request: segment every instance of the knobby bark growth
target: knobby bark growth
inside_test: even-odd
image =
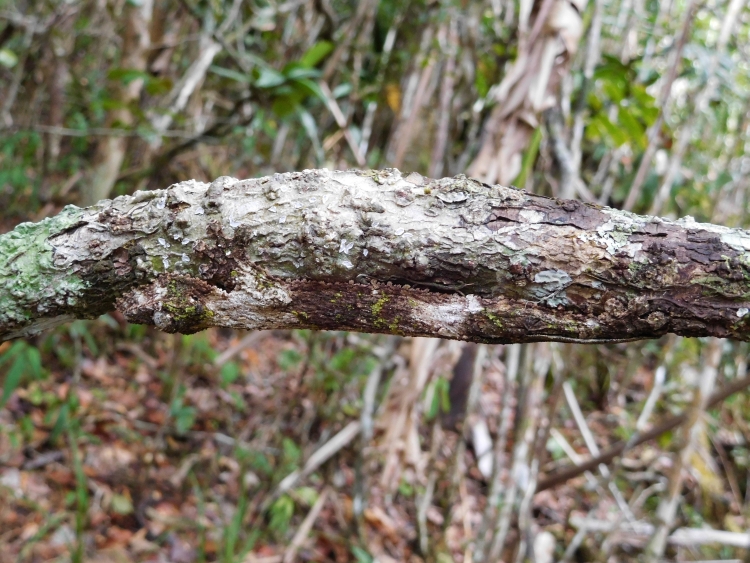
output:
[[[653,338],[671,332],[688,336],[708,335],[748,340],[750,300],[750,232],[696,222],[690,217],[674,221],[566,200],[551,199],[504,186],[490,186],[462,176],[435,180],[390,169],[379,171],[309,170],[246,180],[222,177],[210,184],[190,180],[159,190],[102,201],[89,208],[66,207],[59,215],[34,224],[26,223],[0,237],[0,340],[30,335],[75,318],[93,318],[117,307],[130,322],[152,324],[165,331],[190,333],[213,325],[250,329],[311,328],[433,336],[491,343],[527,342],[548,340],[592,342]]]

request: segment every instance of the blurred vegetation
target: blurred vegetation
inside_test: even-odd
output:
[[[589,514],[603,522],[629,506],[627,520],[659,526],[658,507],[672,497],[678,507],[668,526],[746,533],[750,526],[750,401],[744,392],[707,411],[696,401],[702,381],[715,376],[715,389],[747,376],[746,344],[679,338],[599,347],[535,345],[524,348],[515,380],[511,347],[493,347],[474,381],[479,390],[463,424],[443,428],[461,347],[446,341],[437,346],[364,335],[299,331],[244,335],[218,329],[182,338],[127,324],[115,312],[94,322],[79,321],[31,340],[0,344],[0,561],[125,561],[478,561],[503,526],[491,502],[493,478],[481,475],[472,430],[483,420],[495,445],[502,501],[514,507],[503,549],[505,560],[548,561],[532,547],[551,536],[555,559],[625,561],[653,558],[653,528],[641,535],[626,527],[580,532],[574,517]],[[429,175],[473,174],[552,196],[569,196],[635,211],[747,227],[750,168],[750,12],[743,1],[541,0],[509,1],[343,0],[0,0],[0,231],[56,213],[65,205],[223,175],[251,177],[307,168],[396,167]],[[600,450],[685,409],[697,415],[687,438],[679,427],[628,453],[611,466],[611,476],[580,476],[525,503],[508,495],[512,462],[523,439],[525,407],[540,409],[526,466],[547,475],[571,462],[567,446],[585,458],[594,454],[574,420],[574,406],[559,399],[561,380],[569,381]],[[747,549],[716,542],[667,547],[663,555],[680,561],[747,557]],[[306,463],[359,420],[363,430],[307,473]],[[279,486],[294,471],[301,474],[290,488]],[[503,413],[516,425],[503,436]]]

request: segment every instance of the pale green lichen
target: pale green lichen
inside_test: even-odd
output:
[[[80,221],[84,210],[74,206],[67,206],[59,215],[34,223],[22,223],[12,231],[0,236],[0,255],[3,259],[0,263],[0,327],[9,328],[25,324],[29,319],[43,317],[57,307],[75,306],[82,291],[86,288],[86,282],[69,269],[57,269],[53,263],[54,251],[50,239]],[[32,306],[36,306],[37,311],[32,311]]]

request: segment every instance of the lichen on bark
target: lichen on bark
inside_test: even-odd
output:
[[[72,311],[77,307],[86,282],[73,272],[55,272],[53,265],[54,248],[50,242],[56,235],[78,224],[82,210],[69,205],[59,215],[34,223],[22,223],[9,233],[0,236],[0,326],[8,330],[10,338],[15,336],[13,328],[31,325],[36,318],[53,318],[60,316],[61,320],[74,318]]]
[[[435,180],[393,169],[366,172],[313,170],[246,180],[222,177],[210,184],[186,181],[162,190],[107,200],[87,209],[67,208],[58,217],[0,236],[1,338],[22,336],[70,318],[90,318],[117,306],[132,322],[151,323],[166,331],[190,332],[210,326],[246,328],[304,327],[437,336],[486,342],[515,342],[545,340],[599,341],[657,337],[668,332],[746,339],[750,303],[750,236],[746,231],[697,223],[688,218],[673,222],[576,202],[535,196],[513,188],[486,185],[463,176]]]

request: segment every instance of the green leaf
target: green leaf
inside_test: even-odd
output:
[[[26,352],[27,356],[28,368],[29,375],[31,375],[33,379],[41,379],[43,375],[42,367],[42,363],[41,356],[39,350],[35,347],[28,347]]]
[[[135,80],[140,79],[148,80],[151,76],[148,72],[135,69],[116,68],[109,71],[108,76],[109,79],[115,81],[119,81],[126,85],[129,84]]]
[[[175,428],[179,434],[183,434],[191,429],[196,419],[196,409],[193,407],[183,407],[178,412],[175,418]]]
[[[323,40],[314,44],[302,57],[299,61],[299,64],[308,67],[314,67],[320,62],[333,50],[334,46],[332,42]]]
[[[542,137],[541,128],[537,128],[534,132],[528,147],[524,154],[522,161],[522,166],[521,171],[517,177],[513,180],[513,185],[523,186],[526,182],[528,176],[532,173],[534,164],[537,156]]]
[[[642,150],[646,148],[647,141],[644,128],[640,122],[634,117],[630,108],[621,106],[618,112],[618,120],[624,130],[627,134],[632,143]]]
[[[428,409],[426,413],[426,420],[429,422],[435,419],[438,413],[439,409],[439,398],[438,394],[437,389],[433,389],[433,393],[431,401]]]
[[[295,79],[310,78],[318,78],[321,74],[319,70],[312,68],[303,67],[296,63],[291,64],[286,66],[282,72],[282,73],[286,78],[291,80]]]
[[[297,445],[290,439],[285,437],[282,442],[283,458],[284,463],[290,465],[298,466],[301,455],[301,451]]]
[[[64,432],[68,432],[70,429],[70,409],[67,403],[61,406],[58,412],[57,419],[53,427],[49,438],[52,443],[56,442],[57,438]]]
[[[252,78],[251,76],[234,70],[221,67],[212,64],[209,68],[210,71],[220,76],[244,83],[252,83]]]
[[[3,386],[3,394],[0,400],[0,407],[3,407],[12,394],[18,386],[27,364],[23,355],[19,355],[12,364],[5,378]]]
[[[289,96],[283,96],[274,100],[271,108],[274,114],[280,118],[288,117],[290,115],[294,113],[298,103]]]
[[[264,69],[260,69],[258,78],[255,81],[255,86],[259,88],[272,88],[285,83],[286,77],[281,73],[273,69],[266,68]]]
[[[3,355],[0,359],[0,366],[12,360],[12,362],[3,382],[3,394],[0,400],[0,408],[4,405],[20,383],[25,374],[36,380],[41,379],[44,374],[39,350],[21,341],[13,344],[8,352]]]
[[[266,455],[260,452],[250,452],[249,455],[250,456],[249,463],[250,467],[254,470],[266,476],[270,476],[273,471],[273,467]]]
[[[602,88],[606,96],[608,97],[616,103],[620,103],[625,98],[626,92],[626,84],[618,80],[603,80],[601,83]]]
[[[4,365],[8,361],[16,357],[20,353],[24,350],[27,345],[24,341],[17,341],[11,345],[10,349],[2,355],[0,357],[0,366]]]
[[[292,349],[288,350],[284,350],[279,353],[277,360],[278,365],[282,370],[287,371],[293,368],[299,364],[302,359],[301,354],[295,350]]]
[[[332,94],[334,99],[337,99],[341,97],[346,96],[350,94],[353,88],[352,84],[347,82],[348,83],[342,83],[338,85],[333,89]]]
[[[601,79],[601,78],[610,80],[617,79],[626,79],[631,73],[631,68],[623,63],[621,60],[613,56],[604,54],[606,55],[602,55],[603,62],[595,68],[594,79]]]
[[[293,83],[301,87],[301,88],[307,95],[311,95],[319,99],[324,102],[328,99],[327,98],[318,83],[312,80],[305,78],[300,79],[294,79]]]
[[[318,493],[314,488],[310,487],[301,487],[295,490],[295,495],[307,505],[311,506],[317,501],[318,497]]]
[[[329,361],[330,368],[337,371],[351,371],[352,362],[356,359],[356,351],[351,348],[343,348],[335,354]]]
[[[631,85],[631,92],[632,98],[636,103],[631,103],[633,114],[641,119],[645,123],[646,127],[651,126],[657,119],[659,111],[655,104],[655,100],[646,90],[642,85]]]
[[[601,112],[592,118],[592,124],[595,124],[601,131],[605,132],[611,139],[615,146],[619,147],[628,141],[628,139],[624,132],[618,127],[612,123],[606,115]]]
[[[119,494],[113,494],[111,501],[111,508],[116,514],[125,515],[131,514],[133,511],[133,505],[131,500],[127,496]]]
[[[437,381],[441,382],[438,388],[441,404],[442,412],[446,413],[450,412],[451,405],[450,398],[449,389],[450,391],[450,385],[447,379],[441,378]]]
[[[237,380],[240,375],[240,368],[236,362],[228,362],[222,366],[220,374],[221,386],[225,387],[230,384]]]
[[[154,96],[165,94],[171,90],[173,86],[173,83],[171,79],[167,77],[156,77],[150,76],[145,82],[145,89],[148,94]]]
[[[367,551],[363,549],[358,546],[352,546],[351,549],[352,553],[356,559],[357,563],[373,563],[373,558]]]
[[[282,533],[286,531],[294,512],[294,500],[288,495],[283,495],[272,504],[269,510],[271,518],[270,519],[269,528],[275,531]]]
[[[18,61],[18,57],[12,50],[5,48],[0,49],[0,66],[3,66],[7,68],[12,68],[16,65]]]

